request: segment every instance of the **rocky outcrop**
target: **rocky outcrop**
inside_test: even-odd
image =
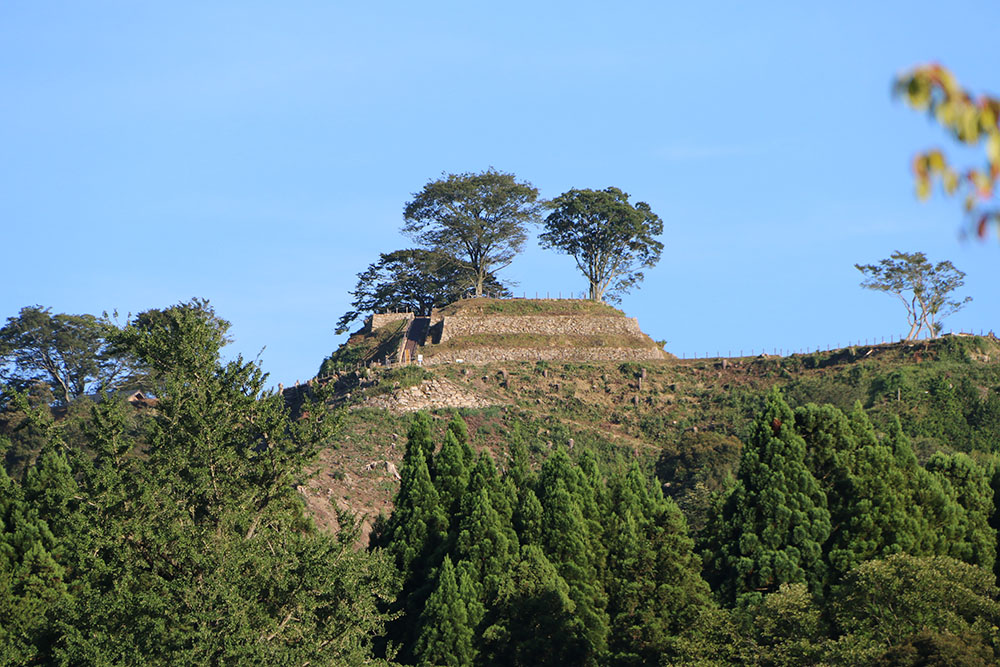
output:
[[[359,407],[372,407],[385,409],[397,412],[407,412],[447,408],[481,408],[496,404],[461,387],[444,378],[438,378],[425,381],[418,385],[398,390],[388,395],[375,396],[364,401]]]

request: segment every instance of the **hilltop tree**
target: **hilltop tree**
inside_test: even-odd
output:
[[[37,306],[23,307],[17,316],[8,318],[6,325],[0,328],[0,381],[11,383],[17,388],[25,389],[35,383],[43,383],[49,386],[58,401],[64,405],[87,393],[97,393],[117,389],[135,379],[140,370],[134,359],[121,351],[117,353],[109,347],[107,338],[115,329],[108,321],[89,315],[52,314],[50,309]]]
[[[573,257],[578,268],[589,281],[589,298],[598,302],[608,298],[615,300],[644,278],[641,267],[653,267],[660,258],[663,246],[655,237],[663,232],[663,223],[644,202],[630,204],[628,194],[614,187],[603,190],[583,190],[573,189],[552,200],[548,205],[553,211],[545,219],[545,231],[539,237],[543,247],[557,249]]]
[[[446,253],[422,249],[404,249],[380,254],[379,260],[358,275],[358,282],[350,294],[354,297],[350,310],[340,317],[336,326],[337,335],[346,332],[351,324],[365,313],[389,310],[403,310],[426,316],[434,308],[441,307],[471,293],[475,283],[475,278],[469,266],[463,261]],[[492,293],[506,294],[508,289],[491,274],[486,274],[484,288]]]
[[[462,259],[471,271],[475,296],[481,296],[492,274],[508,265],[522,248],[526,237],[526,226],[539,220],[538,189],[525,181],[517,181],[514,175],[490,169],[480,173],[450,174],[441,179],[427,183],[404,208],[405,223],[402,231],[429,249]]]
[[[985,95],[975,96],[962,88],[951,72],[936,63],[917,67],[898,77],[893,91],[915,109],[926,112],[935,120],[957,141],[968,146],[986,145],[986,165],[982,168],[956,169],[950,166],[942,150],[932,149],[918,154],[913,161],[918,196],[922,199],[929,197],[935,180],[940,180],[946,194],[952,195],[963,192],[964,209],[980,238],[985,238],[990,221],[1000,230],[1000,204],[997,200],[997,183],[1000,178],[1000,98]]]
[[[895,251],[889,259],[883,259],[876,265],[854,265],[866,278],[860,285],[864,288],[895,295],[906,308],[910,329],[905,340],[917,339],[925,328],[931,338],[936,337],[940,333],[942,320],[960,309],[973,299],[968,297],[961,301],[952,299],[950,294],[963,286],[965,273],[955,268],[950,261],[942,261],[935,265],[929,262],[924,253],[906,253]]]

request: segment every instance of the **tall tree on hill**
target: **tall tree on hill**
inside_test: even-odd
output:
[[[467,264],[474,280],[474,296],[482,296],[490,275],[507,266],[522,248],[527,236],[526,226],[539,220],[538,189],[525,181],[517,181],[515,175],[490,169],[480,173],[449,174],[439,180],[428,182],[404,208],[405,225],[402,231],[429,249],[457,257]]]
[[[445,439],[439,451],[434,458],[434,464],[432,477],[440,498],[441,505],[450,517],[457,517],[461,501],[469,482],[469,473],[461,446],[453,431],[449,430],[445,434]],[[456,520],[449,518],[449,524],[454,531],[456,525]]]
[[[508,522],[504,521],[493,505],[489,492],[485,487],[463,497],[463,510],[454,551],[457,557],[470,566],[465,570],[481,592],[480,599],[485,605],[491,604],[502,589],[509,576],[509,572],[518,555],[518,544]],[[482,619],[473,618],[475,624]]]
[[[808,450],[807,463],[826,494],[833,528],[824,549],[834,583],[862,562],[894,553],[904,552],[919,555],[923,550],[921,520],[927,510],[913,501],[911,463],[896,458],[891,440],[879,441],[860,403],[856,403],[848,417],[834,406],[807,405],[796,410],[796,428],[805,440]]]
[[[644,278],[641,268],[654,266],[661,256],[663,244],[654,237],[663,233],[663,223],[644,202],[629,204],[629,195],[614,186],[602,190],[569,190],[547,204],[553,211],[545,219],[545,230],[539,238],[543,247],[557,249],[572,256],[589,283],[589,299],[602,302],[605,298],[616,300]]]
[[[480,640],[481,663],[493,667],[555,667],[586,664],[590,648],[582,635],[579,619],[575,615],[576,606],[570,597],[569,587],[539,546],[527,545],[521,547],[520,559],[512,569],[510,584],[486,615]]]
[[[938,452],[927,463],[926,468],[941,480],[946,493],[951,501],[959,508],[956,515],[957,536],[949,541],[949,556],[970,564],[992,571],[996,557],[996,537],[989,523],[994,507],[993,491],[990,477],[986,470],[966,454],[960,453],[948,455]]]
[[[66,567],[53,556],[66,552],[69,546],[52,531],[44,515],[24,499],[23,488],[0,467],[0,619],[0,662],[7,664],[43,664],[54,660],[50,649],[60,636],[54,629],[56,622],[66,615],[72,600],[68,587]]]
[[[775,388],[768,396],[766,406],[755,421],[749,441],[743,451],[736,485],[726,502],[709,557],[711,570],[725,597],[733,601],[744,593],[773,592],[783,583],[805,583],[814,591],[821,591],[826,575],[822,547],[830,534],[831,524],[826,498],[819,484],[806,465],[806,444],[794,429],[794,414]]]
[[[429,462],[433,466],[433,441],[431,436],[429,417],[420,411],[415,416],[408,433],[406,449],[400,471],[400,486],[394,499],[394,510],[379,541],[395,559],[402,583],[396,602],[395,611],[403,614],[389,627],[389,637],[401,645],[401,656],[404,660],[412,657],[419,630],[418,619],[426,601],[433,591],[436,570],[440,566],[448,536],[449,516],[431,477]]]

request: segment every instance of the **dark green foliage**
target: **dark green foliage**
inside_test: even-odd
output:
[[[948,556],[992,571],[996,558],[996,536],[989,523],[994,507],[993,489],[986,471],[967,455],[960,453],[949,456],[938,453],[928,461],[926,468],[940,479],[946,495],[956,506],[953,522],[955,530],[954,536],[949,542]]]
[[[450,428],[446,433],[444,441],[439,451],[434,458],[433,479],[440,499],[441,505],[450,517],[457,517],[461,500],[469,481],[469,473],[463,448]],[[455,525],[457,521],[449,520],[450,525]]]
[[[821,608],[804,583],[781,584],[778,590],[738,611],[742,634],[752,640],[754,657],[758,664],[776,667],[806,665],[821,663],[824,652],[830,648]]]
[[[687,536],[684,518],[672,500],[663,497],[658,484],[653,486],[634,463],[626,474],[613,477],[610,486],[610,504],[613,513],[607,526],[609,547],[607,573],[608,612],[610,621],[609,650],[614,664],[650,664],[676,651],[675,639],[698,623],[701,615],[711,606],[709,588],[700,575],[700,561],[694,552],[694,542]]]
[[[569,595],[569,587],[539,547],[529,545],[522,547],[520,560],[512,570],[509,587],[504,590],[483,621],[481,664],[495,666],[534,667],[556,667],[584,664],[588,655],[588,646],[581,636],[580,619],[574,614],[575,606]]]
[[[588,282],[590,300],[601,301],[608,298],[616,300],[643,279],[642,268],[653,267],[659,260],[664,245],[655,238],[663,232],[663,223],[645,202],[630,203],[628,194],[614,186],[603,190],[573,189],[558,196],[547,205],[552,211],[545,220],[545,231],[538,237],[543,247],[556,249],[573,257],[577,266]]]
[[[473,644],[473,634],[467,610],[467,603],[462,597],[450,557],[445,556],[438,578],[436,587],[428,599],[419,621],[421,629],[414,651],[419,665],[445,666],[460,667],[473,664],[475,654]]]
[[[883,651],[892,646],[899,646],[918,633],[927,629],[959,635],[970,633],[997,650],[995,628],[1000,622],[1000,593],[994,584],[992,572],[945,557],[920,557],[898,554],[885,559],[869,561],[855,568],[838,589],[833,607],[835,620],[841,631],[857,642],[870,642]]]
[[[709,557],[714,580],[727,598],[733,600],[745,593],[774,591],[783,583],[805,583],[814,591],[820,591],[827,577],[822,548],[831,531],[830,514],[826,507],[826,495],[806,465],[806,444],[794,429],[794,414],[775,390],[769,397],[767,406],[756,421],[751,439],[744,448],[736,487],[727,500]]]
[[[605,549],[601,543],[601,528],[588,518],[588,507],[595,504],[594,490],[582,470],[571,465],[565,450],[559,447],[543,465],[538,492],[543,512],[541,534],[544,551],[568,585],[570,598],[576,606],[575,614],[582,624],[580,638],[586,647],[586,656],[583,664],[593,664],[601,658],[606,650],[609,621],[607,614],[607,594],[603,585],[603,573]]]
[[[423,479],[425,422],[421,417],[414,422],[394,514],[389,520],[387,549],[397,554],[407,582],[396,605],[404,614],[390,635],[402,643],[399,658],[406,662],[446,661],[442,654],[431,655],[429,647],[456,633],[455,624],[426,609],[439,607],[445,581],[452,599],[450,577],[454,577],[466,624],[477,637],[478,664],[644,664],[667,654],[680,656],[689,652],[693,626],[704,626],[703,617],[714,608],[680,510],[635,466],[608,483],[595,457],[584,451],[575,463],[561,446],[544,462],[539,475],[529,470],[524,445],[518,433],[512,433],[510,467],[501,475],[490,456],[482,453],[467,474],[462,464],[463,426],[453,421],[445,432],[443,445],[434,460],[434,487],[450,498],[457,493],[458,511],[452,510],[449,539],[417,539],[425,545],[420,553],[406,546],[415,536],[405,527],[421,523],[408,515],[427,484]],[[419,587],[422,581],[437,581],[437,588]],[[446,563],[453,563],[454,575],[445,575]]]
[[[992,648],[983,636],[969,632],[958,634],[928,630],[923,630],[907,638],[903,643],[890,649],[876,660],[874,664],[887,667],[911,667],[941,665],[952,667],[985,667],[996,664],[994,652]]]
[[[469,565],[466,571],[480,592],[479,600],[485,603],[492,602],[504,586],[511,566],[518,556],[518,545],[511,529],[509,518],[505,520],[494,507],[488,488],[480,488],[467,494],[461,499],[462,513],[454,550],[456,555]]]
[[[450,174],[439,180],[428,182],[404,208],[406,223],[402,230],[428,249],[461,259],[463,264],[468,267],[475,296],[482,296],[489,277],[498,270],[508,265],[521,249],[526,238],[527,225],[536,222],[539,215],[538,190],[527,182],[519,182],[513,174],[497,171],[492,168],[480,173]]]
[[[696,432],[689,431],[682,434],[677,446],[665,446],[656,463],[656,475],[663,484],[664,493],[674,500],[683,511],[692,531],[700,531],[706,524],[714,502],[715,495],[722,492],[728,480],[735,476],[743,445],[739,440],[732,436],[710,431]]]
[[[137,453],[128,412],[135,409],[112,400],[96,404],[87,431],[88,452],[67,448],[55,427],[45,427],[47,442],[36,462],[27,470],[21,488],[4,494],[22,506],[5,519],[0,541],[28,547],[6,552],[0,575],[0,607],[14,601],[13,623],[3,622],[5,632],[18,635],[10,645],[25,656],[33,646],[38,661],[71,664],[302,664],[345,664],[369,659],[371,642],[384,623],[375,602],[386,593],[390,579],[381,555],[357,553],[351,546],[357,536],[348,517],[341,517],[346,527],[337,538],[317,532],[305,515],[297,487],[318,443],[327,438],[337,421],[314,407],[310,417],[292,422],[280,396],[263,391],[265,375],[240,359],[224,364],[217,357],[226,325],[201,301],[139,315],[113,342],[157,373],[159,404],[146,422],[145,451]],[[27,609],[31,624],[17,621]]]
[[[25,500],[22,488],[0,469],[0,662],[7,664],[26,664],[51,658],[47,649],[58,636],[53,627],[71,602],[66,581],[66,569],[55,560],[62,545],[38,510]]]

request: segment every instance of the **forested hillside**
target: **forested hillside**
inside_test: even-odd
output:
[[[875,664],[993,664],[1000,656],[996,491],[1000,485],[1000,346],[990,337],[959,337],[783,357],[584,363],[514,362],[475,367],[460,364],[339,372],[328,380],[274,394],[255,363],[219,359],[228,325],[202,301],[142,313],[123,327],[103,329],[96,349],[105,360],[126,359],[142,398],[113,389],[55,400],[43,376],[4,391],[2,419],[6,467],[0,478],[0,646],[9,664],[200,663],[356,664],[381,661],[420,665]],[[426,412],[401,412],[396,396],[444,384],[478,399],[486,408],[434,408],[432,390]]]

